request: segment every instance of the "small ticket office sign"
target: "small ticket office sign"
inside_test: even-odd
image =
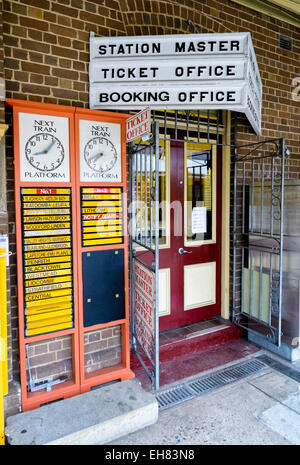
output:
[[[137,114],[131,117],[126,120],[126,142],[130,142],[149,133],[151,126],[151,112],[150,107],[146,107],[146,108],[142,110]]]
[[[135,259],[134,262],[134,297],[135,301],[134,326],[134,334],[140,345],[151,362],[154,363],[154,356],[155,352],[154,348],[155,338],[155,326],[154,322],[155,316],[155,273],[147,268]]]

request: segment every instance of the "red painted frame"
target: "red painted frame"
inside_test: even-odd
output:
[[[5,103],[13,108],[14,148],[16,236],[18,305],[20,368],[21,394],[22,410],[27,411],[38,407],[43,404],[57,399],[70,397],[88,391],[91,386],[119,379],[124,380],[136,376],[130,369],[129,311],[128,258],[127,213],[126,141],[126,119],[131,115],[80,109],[72,107],[11,99],[7,99]],[[23,260],[21,226],[21,204],[20,191],[21,187],[34,188],[46,187],[44,182],[20,182],[20,176],[19,131],[18,116],[20,112],[46,115],[67,117],[69,121],[70,183],[48,183],[54,187],[72,188],[72,197],[73,277],[77,277],[73,282],[74,310],[74,326],[70,329],[29,337],[24,337],[23,278]],[[120,123],[121,130],[122,183],[114,183],[115,187],[122,186],[124,195],[124,243],[117,246],[103,246],[84,248],[85,252],[91,250],[124,249],[125,269],[125,298],[126,304],[124,320],[116,321],[88,328],[88,331],[113,326],[120,324],[122,329],[122,357],[121,364],[94,372],[85,376],[84,371],[84,335],[87,330],[83,328],[82,299],[82,279],[80,208],[80,191],[79,138],[78,123],[79,119],[90,119],[95,121]],[[26,344],[59,337],[71,334],[72,340],[72,367],[73,379],[53,386],[50,392],[44,390],[33,392],[27,392],[26,369]],[[111,185],[103,183],[88,183],[89,187]]]

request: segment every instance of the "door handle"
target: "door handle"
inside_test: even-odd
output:
[[[192,251],[187,251],[183,249],[185,248],[180,248],[179,247],[178,252],[180,255],[190,253],[192,253]]]

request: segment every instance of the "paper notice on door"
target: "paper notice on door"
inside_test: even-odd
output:
[[[206,211],[206,207],[194,207],[192,213],[192,232],[193,234],[202,233],[206,233],[207,229],[206,219],[207,217]]]

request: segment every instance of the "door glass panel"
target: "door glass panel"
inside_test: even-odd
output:
[[[207,241],[215,241],[215,173],[215,156],[214,151],[211,145],[189,142],[185,144],[185,237],[186,241],[194,245],[200,242]]]

